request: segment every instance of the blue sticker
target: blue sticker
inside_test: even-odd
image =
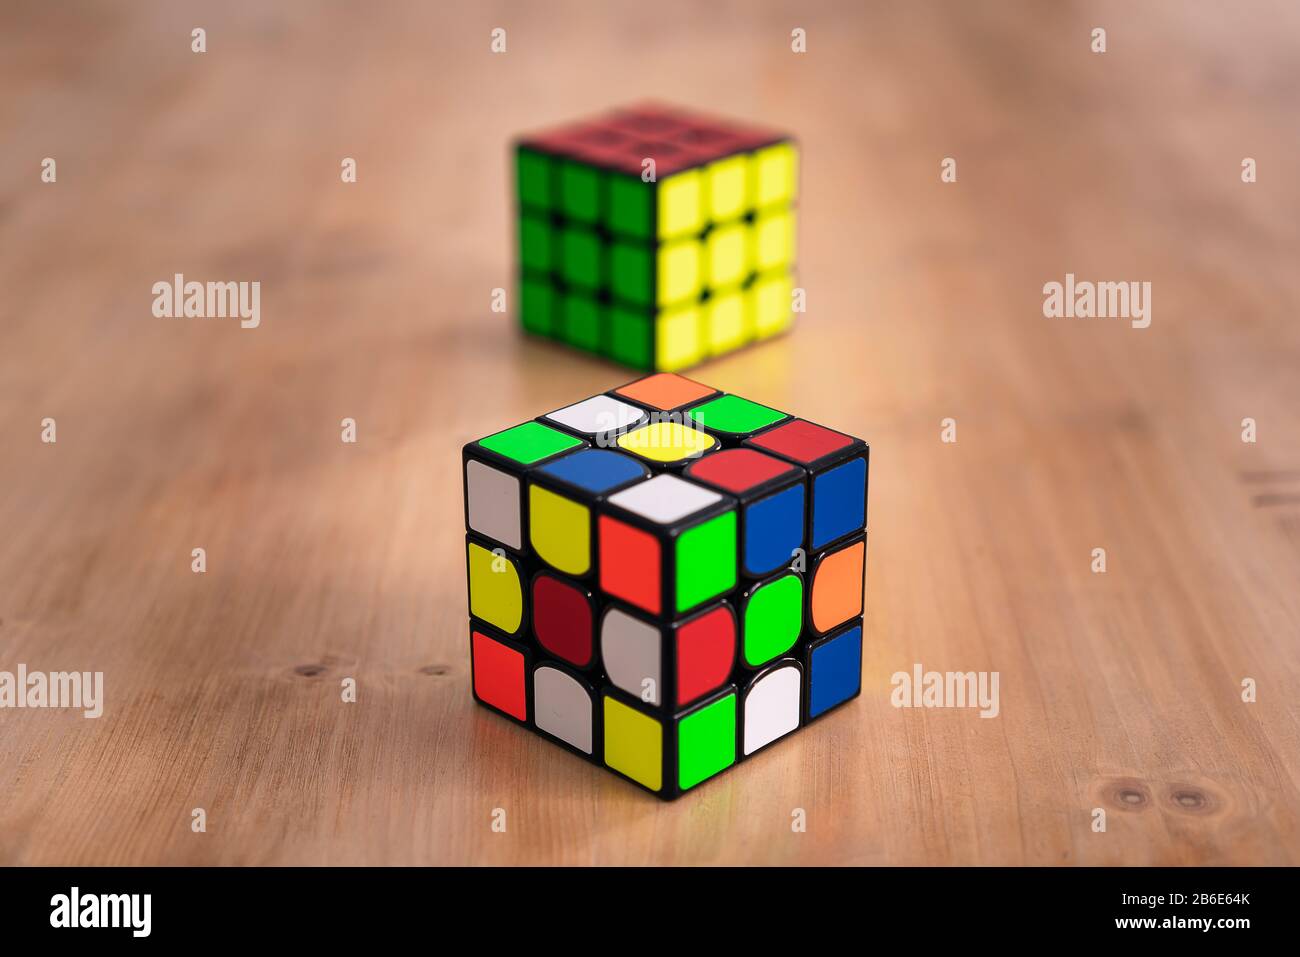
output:
[[[816,477],[812,496],[813,516],[810,548],[815,550],[841,537],[865,527],[866,459],[860,457],[835,467]]]
[[[804,486],[800,483],[752,504],[745,509],[744,524],[745,544],[743,560],[745,572],[754,577],[765,575],[790,562],[794,551],[802,546],[805,517],[804,506]]]
[[[813,649],[810,656],[809,717],[815,717],[853,697],[860,690],[861,674],[862,629],[859,624]]]
[[[556,479],[567,482],[593,494],[600,494],[637,478],[647,476],[647,470],[632,458],[617,452],[598,449],[583,449],[540,467],[539,471]]]

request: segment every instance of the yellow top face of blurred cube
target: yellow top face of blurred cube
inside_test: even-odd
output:
[[[716,445],[716,439],[700,430],[693,429],[672,421],[657,421],[619,436],[618,444],[621,448],[652,461],[661,462],[676,462],[699,455]],[[692,309],[696,314],[695,320],[698,327],[698,309]]]
[[[707,197],[713,222],[724,222],[742,215],[746,212],[749,195],[749,157],[742,154],[714,162],[706,168]]]
[[[787,265],[793,257],[794,235],[794,223],[793,216],[787,209],[759,217],[754,227],[754,268],[760,272]]]
[[[657,259],[657,305],[664,306],[694,300],[699,296],[702,286],[701,244],[693,238],[664,245],[659,251]]]
[[[795,198],[797,175],[797,151],[792,143],[779,143],[756,152],[752,164],[752,188],[754,205],[759,208],[789,202]]]
[[[704,187],[702,170],[692,169],[669,176],[659,182],[658,197],[658,237],[662,240],[692,234],[702,230],[704,223]]]
[[[738,223],[711,229],[706,242],[706,257],[708,268],[707,283],[714,288],[739,282],[745,278],[749,267],[748,245],[745,224]]]

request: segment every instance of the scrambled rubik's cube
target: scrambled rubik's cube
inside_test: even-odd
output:
[[[473,693],[477,701],[666,798],[673,798],[860,693],[868,447],[863,441],[670,373],[658,373],[465,445],[463,455]]]
[[[782,134],[660,106],[640,106],[522,139],[516,146],[521,323],[525,330],[646,370],[678,370],[785,330],[791,324],[797,151],[793,142]]]

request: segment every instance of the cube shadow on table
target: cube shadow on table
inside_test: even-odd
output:
[[[667,799],[675,798],[860,693],[869,449],[864,441],[671,373],[658,373],[466,444],[463,459],[473,695],[478,702]]]

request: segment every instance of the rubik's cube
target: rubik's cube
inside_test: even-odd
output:
[[[674,798],[860,693],[869,448],[861,440],[670,373],[657,373],[465,445],[463,458],[473,694],[478,702],[665,798]]]
[[[794,143],[782,134],[660,106],[641,106],[521,139],[516,146],[521,323],[524,329],[644,370],[679,370],[785,330],[791,322],[797,153]]]

